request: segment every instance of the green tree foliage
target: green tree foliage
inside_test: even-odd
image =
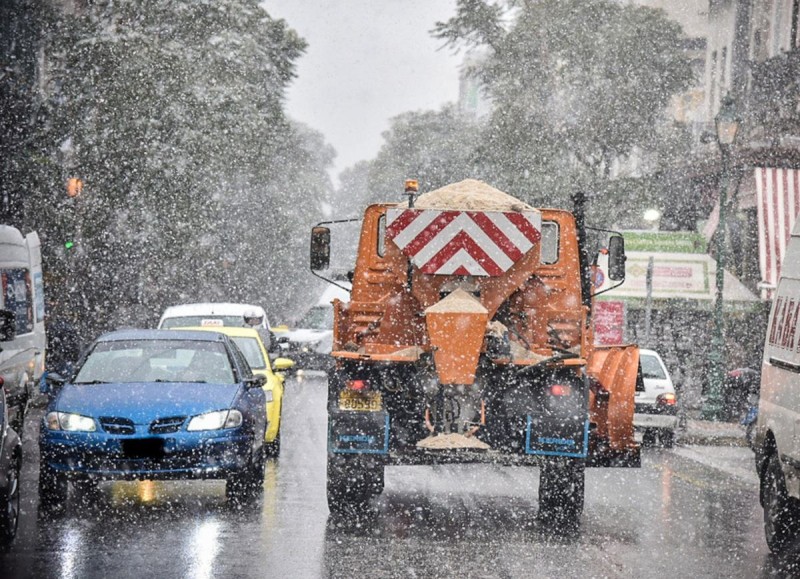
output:
[[[343,217],[350,214],[357,215],[372,199],[370,192],[369,173],[373,161],[362,160],[343,170],[338,177],[340,182],[337,192],[338,203],[335,212],[333,207],[328,208],[328,217]]]
[[[39,144],[36,138],[38,101],[36,97],[38,49],[45,24],[52,16],[51,3],[44,0],[1,0],[0,5],[0,210],[4,223],[26,228],[23,216],[23,199],[38,187],[29,176],[36,171],[39,154]]]
[[[371,193],[368,202],[403,200],[404,179],[417,178],[421,192],[432,190],[453,182],[475,176],[476,168],[473,157],[476,144],[479,139],[479,125],[471,116],[460,113],[455,106],[446,106],[441,111],[408,112],[392,119],[390,129],[383,133],[384,143],[375,159],[371,162],[368,173],[368,182]]]
[[[193,300],[253,301],[278,311],[290,306],[292,291],[299,282],[293,272],[306,262],[294,232],[312,220],[332,188],[325,172],[334,155],[318,134],[292,124],[283,111],[284,91],[294,75],[294,64],[306,45],[282,20],[274,20],[253,0],[107,0],[91,3],[77,15],[64,17],[52,37],[50,81],[53,88],[47,136],[61,147],[56,155],[65,175],[79,175],[86,183],[81,198],[71,200],[45,195],[31,203],[54,243],[66,235],[80,236],[77,250],[60,262],[64,282],[82,302],[76,305],[110,324],[152,322],[165,305]]]
[[[530,0],[523,2],[490,3],[480,0],[459,0],[457,14],[450,21],[438,23],[434,35],[455,46],[468,45],[486,56],[470,71],[484,83],[494,108],[476,151],[486,177],[499,187],[537,204],[561,205],[569,192],[581,187],[603,192],[618,169],[634,157],[643,158],[658,154],[662,142],[658,136],[669,123],[665,113],[671,97],[687,88],[693,80],[689,62],[681,50],[683,35],[679,25],[667,19],[663,11],[604,0]]]

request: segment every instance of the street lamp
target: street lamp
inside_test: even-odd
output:
[[[719,209],[719,219],[716,234],[716,258],[715,299],[713,315],[714,319],[714,331],[711,343],[709,382],[709,389],[704,408],[704,417],[711,420],[718,420],[723,406],[722,395],[725,377],[725,351],[723,304],[724,272],[726,264],[726,216],[727,196],[730,180],[730,160],[731,148],[736,138],[740,122],[733,98],[728,95],[723,100],[715,120],[717,142],[720,150],[722,166],[720,180]]]
[[[658,209],[650,208],[645,210],[642,216],[643,220],[648,223],[649,226],[654,229],[658,229],[658,221],[661,217],[661,213]]]

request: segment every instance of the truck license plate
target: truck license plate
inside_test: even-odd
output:
[[[382,407],[381,392],[371,392],[361,393],[348,390],[342,390],[339,396],[339,407],[341,410],[358,411],[380,411]]]

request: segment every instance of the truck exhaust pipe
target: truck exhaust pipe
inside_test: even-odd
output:
[[[579,250],[579,262],[581,278],[581,293],[582,303],[585,307],[590,308],[591,304],[592,279],[589,261],[589,253],[587,245],[586,220],[586,208],[587,194],[579,190],[572,195],[573,207],[573,212],[577,228],[577,239]]]

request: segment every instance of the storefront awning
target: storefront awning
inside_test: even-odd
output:
[[[758,221],[759,245],[759,265],[763,284],[762,297],[770,300],[779,279],[782,260],[800,208],[800,170],[784,168],[755,167],[754,172]]]

